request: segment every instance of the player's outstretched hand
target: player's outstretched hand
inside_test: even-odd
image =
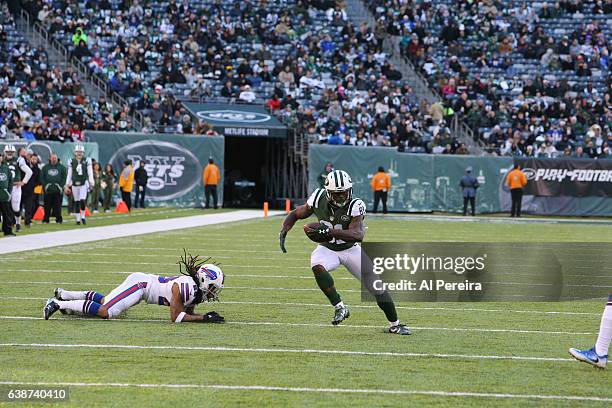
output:
[[[225,323],[225,318],[214,311],[204,313],[202,321],[204,323]]]
[[[287,232],[288,231],[282,230],[281,230],[279,234],[279,238],[280,248],[283,253],[286,253],[287,251],[285,247],[285,243]]]

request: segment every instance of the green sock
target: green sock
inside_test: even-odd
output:
[[[377,303],[379,307],[384,313],[386,317],[389,322],[396,322],[398,319],[397,314],[394,303],[391,297],[388,292],[384,292],[383,294],[375,296]]]
[[[334,281],[330,273],[326,271],[322,272],[314,273],[317,283],[319,287],[322,291],[328,298],[332,305],[338,304],[341,300],[340,296],[337,292],[334,285]]]

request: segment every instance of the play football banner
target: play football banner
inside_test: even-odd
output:
[[[555,197],[563,196],[570,197],[612,197],[612,160],[604,160],[559,159],[555,160],[545,159],[519,159],[515,161],[520,165],[527,177],[528,182],[524,189],[524,195]]]
[[[199,120],[212,125],[219,134],[228,137],[240,136],[241,137],[262,137],[283,138],[287,137],[287,127],[263,107],[255,105],[245,104],[231,104],[197,103],[184,102],[183,105]]]
[[[347,171],[352,177],[355,195],[363,199],[369,211],[373,208],[373,195],[370,182],[378,167],[383,166],[390,176],[392,185],[388,195],[388,210],[402,212],[463,212],[463,197],[459,183],[467,166],[472,167],[472,174],[479,182],[476,198],[476,213],[510,212],[511,203],[510,191],[506,183],[507,172],[512,169],[513,159],[508,157],[440,155],[415,154],[401,153],[394,148],[312,145],[309,149],[309,186],[311,192],[319,186],[319,177],[327,162],[331,162],[338,169]],[[524,195],[522,209],[525,214],[591,216],[612,216],[612,199],[609,179],[612,161],[576,160],[549,160],[518,161],[525,166],[530,184],[538,173],[543,178],[551,178],[551,171],[556,168],[556,181],[562,175],[566,176],[561,182],[542,180],[539,186],[533,188],[528,185]],[[560,185],[553,188],[549,184]]]
[[[147,205],[158,207],[167,206],[190,207],[201,207],[204,201],[204,194],[202,182],[203,167],[207,164],[208,158],[212,157],[223,175],[224,141],[222,137],[199,136],[163,134],[116,133],[106,132],[95,132],[87,131],[87,139],[98,143],[100,151],[100,161],[105,164],[110,163],[118,175],[126,160],[131,160],[135,169],[143,160],[149,177],[147,185],[146,196]],[[218,189],[219,201],[222,202],[223,181]]]

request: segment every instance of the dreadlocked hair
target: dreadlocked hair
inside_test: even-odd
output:
[[[210,257],[203,260],[198,256],[200,255],[193,256],[187,253],[185,248],[183,248],[184,253],[181,258],[177,263],[179,266],[179,270],[181,274],[191,277],[196,283],[199,287],[201,283],[198,278],[197,273],[202,265],[203,265],[211,259]],[[183,272],[183,266],[186,269]]]

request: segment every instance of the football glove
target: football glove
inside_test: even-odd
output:
[[[319,242],[327,242],[331,240],[330,229],[329,227],[323,224],[320,224],[317,228],[312,231],[307,233],[307,235],[312,241]]]
[[[225,318],[214,311],[204,313],[201,323],[225,323]]]

